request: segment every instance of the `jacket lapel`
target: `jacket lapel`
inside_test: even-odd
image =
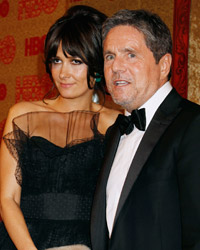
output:
[[[151,153],[153,149],[164,132],[178,114],[181,110],[180,101],[181,103],[182,99],[177,93],[174,88],[163,102],[156,112],[144,135],[142,140],[137,150],[132,162],[123,187],[118,206],[115,218],[115,223],[123,206],[141,170]]]
[[[111,127],[110,127],[108,131],[106,137],[107,142],[108,140],[106,154],[104,159],[104,163],[103,165],[99,176],[94,199],[91,220],[91,230],[92,244],[94,249],[103,250],[103,249],[107,249],[108,239],[108,233],[106,221],[106,190],[107,182],[112,165],[118,146],[120,138],[120,134],[119,129],[115,124]]]

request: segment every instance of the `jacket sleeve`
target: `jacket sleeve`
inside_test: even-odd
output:
[[[186,129],[181,141],[178,152],[177,157],[177,173],[179,186],[180,198],[181,215],[182,229],[182,250],[200,250],[200,114],[194,117],[189,124]]]

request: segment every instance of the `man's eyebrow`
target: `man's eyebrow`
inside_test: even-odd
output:
[[[123,48],[122,51],[125,52],[134,52],[135,50],[134,49],[130,47],[125,47],[127,48]]]
[[[135,49],[134,49],[130,47],[126,47],[119,50],[121,52],[135,52]],[[103,52],[103,55],[112,54],[116,54],[114,52],[110,50],[107,50]]]
[[[114,54],[111,50],[107,50],[103,52],[103,54],[104,56],[108,54]]]

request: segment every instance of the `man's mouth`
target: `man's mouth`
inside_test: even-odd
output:
[[[124,86],[129,84],[129,82],[124,80],[116,80],[115,82],[114,80],[114,85],[117,86]]]

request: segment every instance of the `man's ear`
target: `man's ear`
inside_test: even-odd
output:
[[[171,54],[168,53],[166,54],[161,58],[159,62],[160,66],[160,77],[162,81],[164,79],[167,78],[171,68],[172,58]]]

